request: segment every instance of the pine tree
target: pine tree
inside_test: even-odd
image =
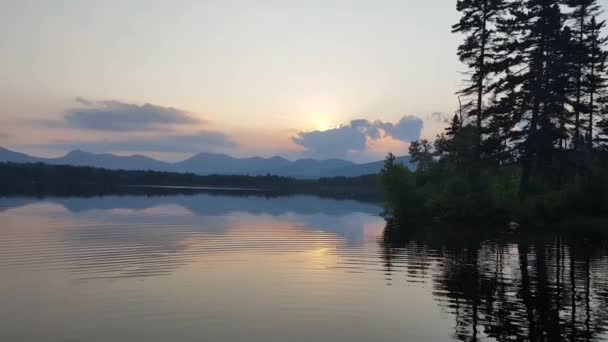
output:
[[[464,107],[472,108],[465,117],[474,119],[458,122],[458,115],[454,118],[446,133],[437,137],[435,148],[440,159],[465,168],[468,156],[474,156],[470,162],[479,172],[481,165],[497,167],[518,161],[521,165],[520,194],[525,197],[534,184],[542,187],[559,184],[583,170],[579,151],[584,147],[591,152],[595,141],[602,146],[608,143],[608,54],[604,49],[608,39],[603,34],[606,24],[596,19],[600,9],[596,0],[457,0],[457,8],[461,15],[460,21],[453,28],[453,32],[464,34],[464,42],[459,46],[458,57],[469,69],[467,86],[458,93],[468,100]],[[475,146],[474,152],[464,147],[468,143]]]
[[[435,154],[432,143],[425,139],[418,141],[412,141],[408,149],[409,150],[410,160],[417,165],[417,171],[424,171],[429,169],[433,163]]]
[[[569,118],[570,113],[568,105],[572,96],[572,92],[576,89],[572,72],[575,68],[575,56],[572,51],[574,47],[570,28],[564,25],[566,16],[560,11],[558,5],[553,5],[547,18],[548,22],[547,44],[545,57],[546,61],[544,81],[544,97],[542,101],[542,133],[541,146],[544,150],[540,152],[539,161],[546,164],[551,163],[554,158],[556,150],[561,150],[568,136],[566,124]]]
[[[455,114],[451,121],[450,120],[450,124],[446,129],[446,134],[451,137],[452,137],[462,128],[462,124],[459,115]]]
[[[598,21],[593,16],[590,21],[586,26],[587,38],[585,42],[587,47],[588,54],[587,59],[587,67],[588,71],[585,76],[584,84],[588,95],[588,107],[589,115],[587,123],[587,149],[589,152],[593,149],[594,129],[594,124],[597,119],[598,105],[597,100],[598,96],[602,96],[606,87],[606,67],[607,55],[603,48],[607,40],[606,36],[602,36],[602,31],[605,27],[605,21]]]
[[[500,164],[510,156],[520,160],[522,168],[520,192],[524,197],[529,190],[531,181],[535,179],[541,182],[551,181],[552,177],[562,179],[567,154],[562,153],[569,145],[578,150],[583,142],[591,150],[597,122],[602,122],[603,127],[608,125],[601,117],[608,102],[606,94],[606,53],[603,48],[607,40],[601,33],[605,24],[595,20],[594,16],[599,10],[595,0],[572,0],[567,3],[573,11],[564,14],[561,2],[554,0],[513,0],[505,3],[505,15],[498,17],[495,44],[495,54],[491,81],[487,84],[495,99],[485,113],[489,116],[487,139],[484,144],[486,157]],[[582,18],[582,24],[575,20]]]
[[[587,23],[591,20],[591,18],[598,15],[599,7],[596,0],[567,0],[566,3],[572,10],[569,16],[570,17],[572,33],[576,43],[575,43],[573,51],[576,57],[576,70],[574,76],[576,80],[575,100],[572,105],[575,114],[573,140],[573,149],[578,150],[581,145],[581,133],[583,124],[581,114],[587,112],[588,108],[584,102],[584,85],[585,71],[587,64],[587,59],[589,46],[587,42],[588,27]]]
[[[484,109],[484,97],[487,92],[485,81],[490,75],[494,56],[493,52],[496,38],[496,22],[503,10],[505,0],[457,0],[457,9],[461,14],[460,21],[452,27],[453,32],[464,34],[464,41],[458,48],[458,57],[470,70],[469,74],[468,85],[459,91],[459,94],[470,99],[468,105],[473,105],[474,110],[467,116],[475,118],[476,136],[476,158],[474,165],[476,169],[480,168],[483,133]]]
[[[605,118],[598,122],[598,124],[599,132],[597,140],[601,149],[606,150],[608,150],[608,118]]]
[[[566,150],[572,135],[569,130],[569,126],[573,121],[574,112],[573,107],[574,100],[578,85],[576,77],[578,65],[577,64],[577,53],[575,44],[570,27],[566,26],[561,30],[560,35],[555,45],[555,55],[553,67],[553,72],[554,77],[553,88],[556,108],[553,109],[557,112],[557,125],[556,130],[557,136],[557,148],[561,151]]]
[[[511,109],[507,111],[503,111],[500,106],[506,104],[494,102],[488,110],[490,120],[487,127],[488,134],[483,144],[483,156],[486,165],[497,167],[513,162],[513,158],[509,143],[509,139],[512,126],[512,122]]]
[[[509,8],[509,14],[512,19],[505,25],[508,29],[506,41],[509,68],[521,70],[515,74],[508,75],[503,87],[509,98],[502,101],[515,104],[518,111],[513,114],[511,139],[518,151],[522,165],[520,192],[524,197],[529,189],[529,184],[535,172],[542,172],[543,166],[547,164],[559,139],[558,127],[563,107],[563,97],[559,92],[559,85],[563,83],[560,78],[563,63],[561,50],[563,20],[560,8],[553,0],[528,0],[526,1],[514,1]]]

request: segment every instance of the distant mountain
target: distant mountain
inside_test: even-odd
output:
[[[95,154],[76,150],[70,152],[64,156],[56,158],[45,158],[29,156],[29,155],[13,151],[0,147],[0,162],[31,163],[41,162],[46,164],[59,165],[87,166],[111,169],[138,170],[147,170],[168,171],[172,170],[172,164],[160,161],[144,156],[139,155],[129,156],[118,156],[110,154]]]
[[[317,160],[311,159],[299,159],[283,167],[270,170],[268,173],[282,176],[298,178],[318,178],[326,176],[334,170],[339,169],[356,166],[357,164],[349,161],[338,159]]]
[[[256,157],[246,158],[237,158],[223,154],[201,153],[182,161],[171,163],[156,160],[142,155],[124,156],[119,156],[111,154],[96,154],[78,150],[72,151],[61,157],[55,158],[40,158],[13,151],[0,147],[0,162],[30,163],[39,162],[56,165],[90,166],[109,169],[166,171],[195,173],[200,175],[221,174],[240,175],[262,175],[269,174],[281,176],[308,179],[339,176],[352,177],[377,173],[382,169],[383,161],[364,164],[357,164],[346,160],[338,159],[317,160],[313,159],[300,159],[292,161],[277,156],[269,158]],[[396,158],[410,169],[413,168],[408,156]]]
[[[340,176],[347,177],[355,177],[363,175],[379,173],[382,169],[384,165],[384,161],[379,161],[375,162],[361,164],[357,164],[350,166],[345,167],[332,170],[325,175],[325,177],[336,177]],[[415,167],[410,160],[409,156],[396,157],[395,162],[402,164],[411,170]]]
[[[0,147],[0,161],[6,162],[23,163],[27,163],[36,162],[41,158],[37,158],[29,156],[29,155],[13,151]]]
[[[198,174],[248,174],[255,175],[268,173],[270,170],[287,166],[291,163],[289,160],[279,157],[265,158],[258,157],[246,158],[236,158],[223,154],[200,153],[192,157],[183,161],[173,164],[173,170],[180,172],[190,172]]]
[[[173,166],[169,163],[160,161],[144,156],[139,155],[127,156],[118,156],[110,154],[96,154],[75,150],[62,157],[58,158],[47,159],[46,163],[61,165],[87,166],[111,169],[138,170],[172,171]]]

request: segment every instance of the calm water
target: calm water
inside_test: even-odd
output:
[[[277,198],[224,196],[199,194],[190,196],[21,199],[0,199],[0,341],[397,341],[504,340],[601,340],[608,337],[608,251],[606,242],[601,237],[514,233],[469,233],[463,229],[418,229],[409,226],[407,235],[383,234],[386,225],[376,205],[303,196]]]

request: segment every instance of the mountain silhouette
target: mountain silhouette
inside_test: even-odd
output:
[[[368,163],[351,165],[338,168],[331,170],[325,174],[325,177],[355,177],[368,174],[374,174],[380,172],[384,165],[384,161],[377,161]],[[409,156],[396,157],[395,162],[400,163],[404,165],[410,169],[414,168],[410,160]]]
[[[38,162],[41,158],[32,157],[26,154],[13,151],[7,149],[0,146],[0,161],[4,162],[25,163]]]
[[[171,163],[157,160],[143,155],[121,156],[110,154],[98,154],[77,150],[72,151],[61,157],[53,158],[44,158],[32,156],[0,147],[0,162],[29,163],[34,163],[38,162],[55,165],[89,166],[114,170],[145,170],[192,173],[202,175],[220,174],[231,175],[264,175],[269,174],[304,179],[312,179],[324,177],[353,177],[377,173],[383,168],[383,161],[362,164],[358,164],[342,159],[328,159],[324,160],[306,159],[300,159],[293,161],[277,156],[266,158],[259,157],[237,158],[224,154],[200,153],[182,161]],[[411,169],[412,165],[408,156],[396,159]]]
[[[291,162],[288,160],[280,157],[264,158],[259,157],[243,158],[236,158],[223,154],[199,153],[185,160],[174,164],[174,170],[182,172],[190,172],[198,174],[223,174],[227,173],[234,174],[265,174],[274,169],[288,166]]]

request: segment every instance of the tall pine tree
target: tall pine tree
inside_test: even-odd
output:
[[[571,28],[575,42],[573,49],[576,61],[576,70],[574,76],[576,80],[575,98],[572,104],[575,115],[572,142],[573,147],[576,151],[581,147],[583,127],[582,114],[587,113],[589,109],[584,100],[585,94],[584,86],[585,72],[587,68],[589,51],[588,37],[588,24],[593,17],[598,15],[599,7],[596,0],[567,0],[566,3],[572,10],[569,15]]]
[[[478,177],[481,161],[484,113],[484,97],[487,92],[485,83],[491,72],[491,66],[494,61],[494,50],[496,35],[496,22],[504,8],[504,0],[457,0],[457,10],[462,14],[459,22],[453,26],[453,32],[464,34],[464,40],[457,50],[459,58],[469,69],[467,85],[458,93],[469,99],[467,106],[474,108],[467,117],[475,117],[476,137],[476,151],[473,163]]]
[[[547,0],[512,1],[509,11],[510,16],[508,37],[505,38],[509,54],[514,55],[511,59],[510,67],[518,70],[517,74],[510,77],[510,81],[505,86],[508,96],[517,97],[508,102],[519,102],[518,112],[513,113],[514,118],[512,122],[514,126],[511,138],[519,153],[522,166],[520,193],[524,197],[529,190],[530,183],[536,173],[543,173],[544,166],[550,161],[553,150],[559,137],[557,128],[563,107],[562,99],[558,91],[562,61],[561,44],[563,37],[562,26],[563,22],[560,8],[555,1]]]
[[[603,48],[608,38],[602,35],[602,31],[605,27],[605,21],[597,21],[596,17],[592,17],[586,27],[587,36],[585,42],[587,54],[586,59],[586,67],[587,71],[585,76],[584,83],[588,97],[588,117],[586,139],[587,149],[590,153],[593,148],[594,132],[594,125],[599,116],[598,109],[598,97],[602,96],[606,87],[606,64],[607,56]]]

